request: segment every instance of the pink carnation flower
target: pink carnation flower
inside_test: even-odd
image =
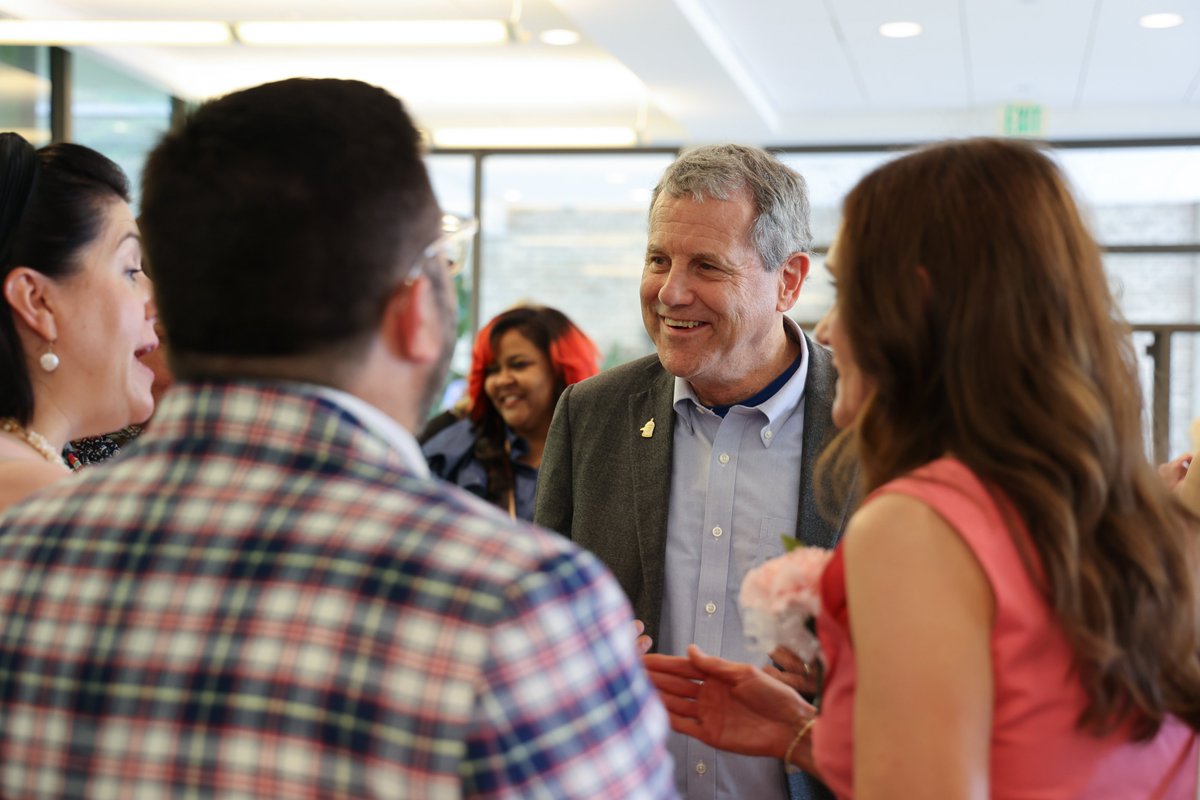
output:
[[[743,614],[744,628],[753,648],[767,655],[779,645],[789,648],[806,661],[812,661],[819,649],[819,643],[809,629],[808,622],[816,618],[820,610],[820,579],[833,551],[814,547],[798,547],[783,555],[769,560],[747,574],[740,591],[739,601]]]

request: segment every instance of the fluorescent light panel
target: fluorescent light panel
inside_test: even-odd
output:
[[[636,145],[637,134],[632,128],[619,126],[596,126],[590,127],[489,128],[444,128],[435,130],[432,137],[435,146],[443,148],[572,147],[622,147]]]
[[[144,45],[217,45],[228,44],[233,40],[227,23],[214,21],[79,20],[11,20],[0,20],[0,44],[41,45],[113,45],[117,44]]]
[[[1163,29],[1175,27],[1182,25],[1184,21],[1182,15],[1174,12],[1162,12],[1144,15],[1140,18],[1139,23],[1141,27],[1151,29]]]
[[[503,20],[352,20],[253,22],[232,23],[238,38],[243,44],[267,46],[444,46],[504,43],[507,39],[507,28]],[[217,21],[101,20],[0,20],[0,44],[45,45],[228,45],[234,40],[229,23]]]
[[[235,23],[234,27],[239,40],[248,45],[278,46],[411,46],[497,44],[507,41],[507,27],[501,20],[358,20],[251,22]]]

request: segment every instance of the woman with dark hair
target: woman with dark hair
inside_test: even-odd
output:
[[[557,400],[566,386],[597,374],[600,354],[592,341],[561,312],[549,307],[525,306],[507,310],[488,323],[477,335],[468,382],[469,415],[432,436],[422,445],[431,472],[476,494],[507,511],[514,518],[532,520],[538,467]]]
[[[819,717],[780,681],[754,666],[731,664],[693,650],[687,658],[646,658],[678,730],[736,751],[784,758],[814,770],[839,797],[1193,798],[1196,794],[1200,691],[1200,554],[1197,520],[1169,491],[1145,458],[1137,365],[1129,334],[1110,293],[1100,255],[1055,164],[1031,146],[993,139],[936,145],[884,165],[864,178],[845,200],[843,227],[828,262],[838,290],[836,305],[817,330],[840,371],[833,418],[844,431],[825,465],[859,470],[863,500],[821,580],[820,638],[827,670]]]
[[[154,310],[149,283],[142,274],[140,236],[128,203],[128,183],[120,168],[99,153],[75,144],[56,144],[37,150],[16,133],[1,133],[0,138],[0,273],[3,277],[4,302],[0,304],[0,510],[70,472],[60,453],[69,440],[116,430],[151,416],[153,372],[140,360],[155,349]]]

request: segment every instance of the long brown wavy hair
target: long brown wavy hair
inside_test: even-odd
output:
[[[848,194],[836,258],[840,323],[873,392],[841,442],[842,467],[856,460],[864,493],[947,453],[959,459],[1009,501],[1030,535],[1013,537],[1069,640],[1090,704],[1077,723],[1100,736],[1129,721],[1138,740],[1153,737],[1168,712],[1200,730],[1200,628],[1198,522],[1167,490],[1144,454],[1141,395],[1131,337],[1110,293],[1100,255],[1057,166],[1034,147],[1012,141],[979,139],[937,144],[881,166]]]

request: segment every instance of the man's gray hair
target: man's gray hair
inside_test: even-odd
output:
[[[673,198],[688,196],[695,202],[702,202],[707,198],[726,201],[746,189],[753,198],[757,211],[751,237],[765,270],[775,272],[793,252],[809,252],[811,245],[810,205],[804,178],[766,151],[759,148],[733,144],[699,146],[684,152],[667,169],[651,195],[651,216],[661,193]]]

